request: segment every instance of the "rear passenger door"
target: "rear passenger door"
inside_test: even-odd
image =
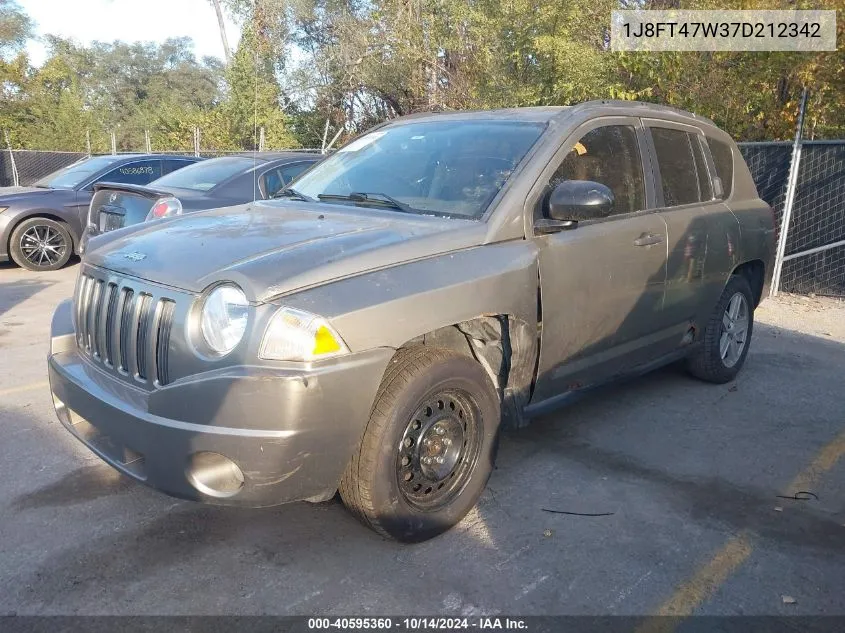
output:
[[[668,229],[667,270],[663,316],[673,325],[689,324],[700,334],[724,286],[738,243],[738,222],[722,200],[724,186],[716,177],[712,158],[702,131],[692,126],[647,118],[645,122],[655,172],[657,203]]]

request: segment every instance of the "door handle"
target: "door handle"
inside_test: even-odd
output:
[[[663,242],[664,236],[662,235],[650,233],[643,233],[640,237],[634,240],[634,245],[639,246],[648,246],[658,244]]]

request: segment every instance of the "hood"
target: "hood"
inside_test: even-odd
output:
[[[0,187],[0,203],[7,204],[31,200],[35,197],[40,197],[55,193],[55,189],[21,186],[16,187]]]
[[[423,216],[349,206],[287,202],[260,202],[194,213],[169,220],[145,223],[93,238],[85,252],[85,263],[189,291],[199,292],[215,282],[232,281],[240,285],[251,301],[266,301],[297,290],[367,271],[482,244],[486,233],[486,224],[475,221]]]

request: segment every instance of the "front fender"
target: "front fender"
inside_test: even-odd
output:
[[[533,242],[521,240],[490,244],[416,261],[334,282],[283,298],[284,304],[319,314],[329,319],[352,351],[360,351],[380,347],[398,348],[408,341],[433,330],[485,315],[507,314],[536,328],[537,314],[538,252]]]

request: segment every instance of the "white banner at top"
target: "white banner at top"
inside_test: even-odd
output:
[[[693,10],[622,10],[611,12],[611,51],[800,51],[815,52],[836,50],[836,10],[763,10],[715,10],[711,11]]]

